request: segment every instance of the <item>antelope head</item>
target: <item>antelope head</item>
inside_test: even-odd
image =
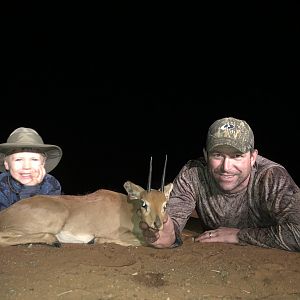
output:
[[[149,227],[157,230],[161,230],[165,221],[167,217],[166,212],[167,203],[171,192],[173,187],[173,184],[164,185],[167,156],[166,156],[163,174],[161,184],[161,188],[158,190],[151,189],[152,163],[152,156],[150,160],[150,165],[148,181],[147,190],[144,189],[140,186],[133,183],[129,181],[125,182],[124,187],[128,194],[129,200],[140,200],[141,204],[139,208],[140,216],[142,221],[146,222]]]

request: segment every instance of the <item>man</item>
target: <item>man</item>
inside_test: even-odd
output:
[[[140,224],[146,240],[151,245],[157,248],[175,247],[182,243],[180,235],[195,208],[204,232],[193,240],[200,243],[211,242],[220,242],[238,244],[249,244],[269,248],[277,248],[292,251],[300,251],[300,190],[284,167],[259,155],[257,149],[254,148],[254,136],[251,128],[245,121],[230,117],[215,121],[209,128],[203,157],[198,160],[191,160],[183,167],[173,182],[174,185],[167,208],[168,217],[163,230],[158,232],[147,227],[144,223]]]

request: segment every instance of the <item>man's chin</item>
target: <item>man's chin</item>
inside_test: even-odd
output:
[[[226,185],[222,184],[220,185],[219,186],[220,190],[224,193],[230,194],[234,190],[235,186],[230,185]]]

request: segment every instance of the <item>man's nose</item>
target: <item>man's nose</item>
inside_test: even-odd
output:
[[[231,166],[232,162],[231,164],[231,159],[228,157],[224,157],[223,163],[222,166],[224,171],[230,170]]]

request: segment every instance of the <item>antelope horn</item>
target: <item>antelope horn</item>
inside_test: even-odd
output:
[[[163,173],[161,183],[161,191],[164,192],[165,175],[166,173],[167,157],[167,155],[166,153],[164,166]]]
[[[147,191],[149,192],[151,191],[151,187],[152,171],[152,155],[150,158],[149,173],[148,178]]]

